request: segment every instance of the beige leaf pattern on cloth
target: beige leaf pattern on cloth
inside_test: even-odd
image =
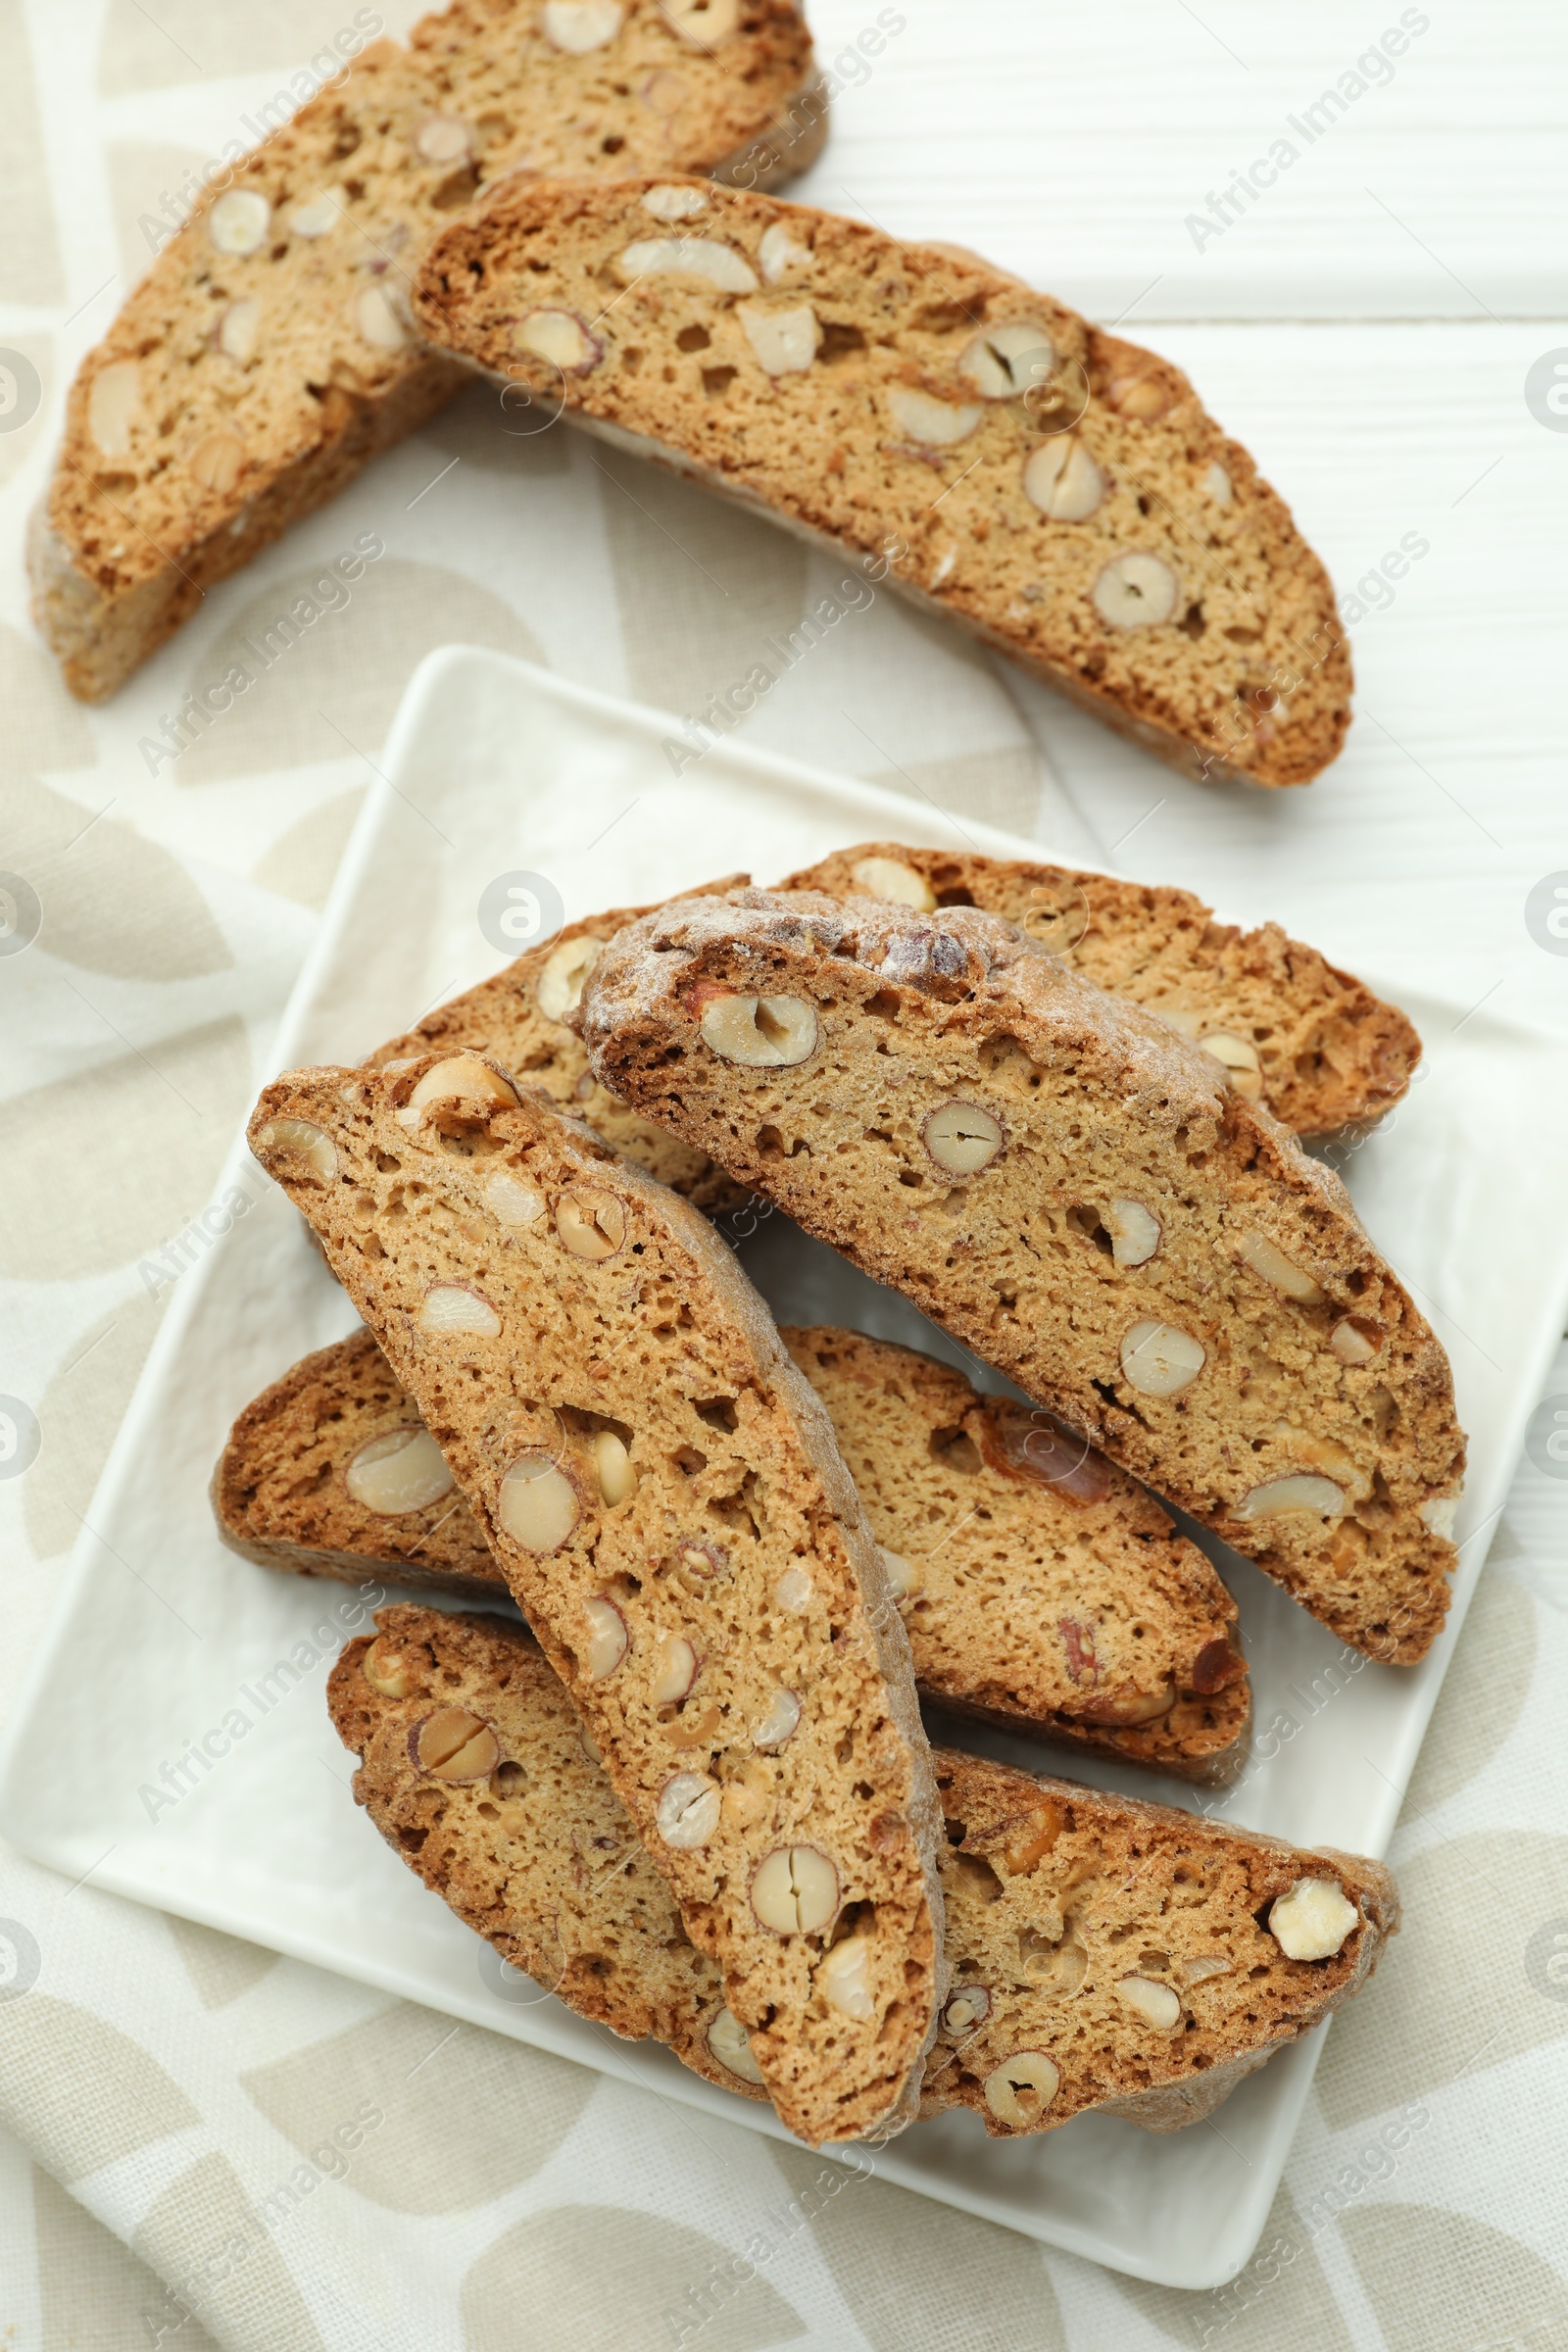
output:
[[[166,1923],[203,2006],[210,2011],[222,2008],[244,1995],[278,1965],[279,1955],[171,1914]]]
[[[111,143],[106,152],[111,197],[122,263],[122,286],[104,298],[106,317],[122,290],[132,288],[146,272],[161,248],[174,234],[189,201],[183,186],[191,172],[199,173],[207,159],[199,150],[171,143],[124,140]]]
[[[103,21],[98,72],[99,87],[104,96],[118,96],[201,79],[216,79],[279,68],[279,95],[288,100],[284,112],[299,104],[302,93],[291,85],[290,72],[323,47],[353,16],[334,0],[274,0],[265,9],[214,9],[204,0],[161,0],[153,13],[131,0],[110,0]],[[232,131],[248,144],[259,134],[236,121]]]
[[[1333,2024],[1315,2081],[1324,2113],[1334,2130],[1344,2129],[1568,2034],[1568,1984],[1557,1988],[1532,1965],[1531,1939],[1555,1920],[1568,1929],[1568,1837],[1499,1829],[1461,1835],[1396,1865],[1404,1905],[1403,1930],[1378,1973],[1378,2002],[1352,2006]]]
[[[696,2229],[622,2206],[565,2205],[534,2214],[496,2239],[469,2269],[461,2290],[466,2352],[588,2352],[589,2346],[616,2352],[664,2352],[689,2340],[707,2352],[755,2352],[804,2335],[806,2328],[789,2302],[760,2271],[727,2292],[714,2292],[714,2279],[729,2279],[735,2268],[733,2251]],[[699,2316],[711,2306],[710,2327]]]
[[[75,1542],[115,1436],[158,1326],[165,1300],[134,1293],[75,1340],[36,1406],[42,1435],[41,1450],[24,1489],[28,1536],[42,1560],[68,1550]]]
[[[1305,2224],[1284,2185],[1276,2195],[1255,2251],[1236,2280],[1209,2292],[1184,2292],[1120,2275],[1110,2276],[1114,2289],[1168,2340],[1182,2347],[1223,2347],[1225,2352],[1355,2352],[1354,2343]]]
[[[0,11],[0,89],[5,95],[5,136],[0,142],[0,216],[6,230],[0,242],[0,301],[40,307],[60,301],[65,293],[58,237],[51,199],[26,12],[15,4]]]
[[[1482,1575],[1468,1611],[1464,1633],[1448,1670],[1409,1786],[1404,1811],[1413,1821],[1436,1811],[1480,1773],[1506,1741],[1529,1698],[1535,1672],[1538,1643],[1536,1603],[1526,1586],[1494,1565],[1494,1556]]]
[[[768,522],[620,452],[588,442],[587,452],[598,474],[601,512],[613,572],[625,655],[627,690],[633,698],[679,713],[696,712],[765,658],[764,639],[787,636],[805,611],[808,554],[805,547]]]
[[[332,797],[289,827],[270,847],[252,871],[251,878],[258,885],[318,909],[324,903],[365,797],[364,788]]]
[[[147,840],[115,815],[113,798],[103,791],[104,815],[38,783],[20,781],[8,787],[7,856],[35,888],[42,906],[41,945],[51,954],[80,969],[128,979],[167,980],[189,978],[231,968],[232,956],[206,901],[184,867],[167,849]]]
[[[27,2112],[29,2148],[59,2181],[70,2184],[123,2157],[201,2122],[200,2114],[173,2079],[143,2046],[105,2019],[77,2004],[33,1988],[23,1998],[0,2002],[0,2071],[7,2109]],[[40,1936],[46,1973],[49,1957],[46,1939]]]
[[[17,629],[0,623],[0,705],[8,713],[3,743],[0,747],[0,771],[9,803],[16,767],[37,773],[94,765],[99,758],[93,728],[81,706],[72,699],[62,683],[56,666],[39,644]],[[10,457],[10,445],[27,445],[26,429],[0,437],[0,445]],[[24,339],[18,339],[17,350],[29,350]]]
[[[355,2154],[353,2180],[359,2194],[402,2214],[448,2214],[485,2203],[538,2172],[562,2144],[593,2095],[598,2077],[565,2061],[409,2003],[400,2003],[337,2034],[240,2076],[244,2089],[276,2128],[306,2154],[366,2102],[382,2106],[386,2115]],[[475,2114],[527,2116],[527,2130],[474,2131]]]
[[[125,1264],[176,1234],[207,1200],[253,1091],[251,1056],[243,1021],[226,1019],[98,1065],[87,1078],[35,1089],[11,1100],[0,1127],[0,1193],[11,1211],[0,1227],[0,1276],[21,1280],[72,1280]],[[114,1138],[113,1183],[105,1183],[106,1138]]]
[[[768,2149],[789,2189],[788,2212],[811,2232],[871,2352],[903,2352],[917,2342],[924,2352],[971,2352],[981,2328],[988,2352],[1066,2352],[1067,2341],[1042,2248],[1030,2239],[858,2174],[845,2166],[770,2140]]]
[[[188,2308],[225,2342],[265,2344],[268,2352],[327,2352],[273,2231],[297,2208],[278,2197],[276,2212],[251,2198],[227,2158],[216,2153],[203,2156],[179,2175],[147,2210],[134,2233],[134,2249],[156,2268],[169,2288],[158,2316],[167,2327],[175,2328]]]
[[[13,399],[20,408],[35,396],[24,368],[29,368],[37,377],[36,402],[31,416],[9,430],[0,431],[0,490],[4,489],[34,454],[47,429],[55,387],[55,341],[51,335],[8,332],[5,349],[20,356],[26,366],[19,370],[11,361],[0,361],[7,376],[15,379],[15,389],[0,381],[0,408],[8,409]],[[29,648],[40,670],[45,667],[35,649]],[[7,629],[0,637],[15,635]],[[14,710],[13,718],[23,715]]]
[[[37,2256],[41,2352],[149,2352],[148,2318],[162,2314],[165,2302],[164,2283],[125,2244],[66,2193],[47,2173],[35,2167],[32,2172],[32,2210]],[[178,2352],[218,2352],[218,2347],[193,2317],[179,2328]]]
[[[1350,2252],[1390,2352],[1436,2352],[1436,2347],[1475,2348],[1475,2352],[1554,2352],[1568,2341],[1568,2278],[1516,2237],[1472,2214],[1429,2205],[1391,2200],[1348,2213],[1344,2225]]]
[[[260,589],[228,591],[245,600],[190,672],[185,693],[216,708],[204,731],[198,726],[187,748],[164,761],[146,753],[162,776],[192,785],[378,752],[411,673],[424,654],[450,642],[473,643],[538,662],[540,648],[526,624],[491,589],[442,566],[372,553],[361,540],[382,546],[377,533],[344,529],[318,564],[289,571]]]

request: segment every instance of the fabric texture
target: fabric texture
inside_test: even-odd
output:
[[[1262,2246],[1233,2287],[1198,2296],[1142,2284],[660,2098],[621,2044],[605,2076],[57,1876],[0,1849],[0,2308],[15,2351],[488,2352],[801,2345],[827,2352],[1068,2352],[1222,2344],[1227,2352],[1383,2352],[1499,2342],[1543,2352],[1568,2341],[1556,2138],[1568,2078],[1568,1787],[1558,1696],[1568,1677],[1568,1589],[1548,1565],[1568,1530],[1568,1489],[1526,1463],[1442,1698],[1394,1848],[1408,1919],[1369,1996],[1335,2026]],[[233,582],[109,706],[72,704],[24,616],[24,517],[45,482],[68,376],[148,257],[170,195],[338,29],[321,0],[244,10],[186,0],[34,8],[0,0],[0,154],[8,200],[0,259],[0,1310],[8,1452],[0,1464],[0,1707],[10,1707],[162,1312],[211,1239],[196,1222],[223,1153],[265,1076],[277,1019],[412,667],[432,647],[462,639],[528,657],[577,681],[697,714],[814,612],[821,626],[745,723],[746,741],[881,783],[920,808],[1014,827],[1056,856],[1142,869],[1059,785],[1042,744],[1060,717],[981,652],[750,516],[562,430],[528,434],[477,386]],[[178,748],[180,701],[287,612],[298,635],[235,708]],[[377,547],[351,587],[328,566],[368,538]],[[1149,797],[1188,790],[1149,767]],[[1373,853],[1402,874],[1400,841]]]

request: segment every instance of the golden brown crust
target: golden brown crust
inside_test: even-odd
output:
[[[610,909],[565,925],[548,946],[528,951],[500,972],[424,1016],[412,1030],[385,1043],[368,1057],[368,1066],[378,1067],[433,1052],[473,1051],[497,1060],[524,1086],[544,1093],[564,1113],[579,1118],[658,1179],[711,1215],[736,1205],[746,1197],[712,1162],[619,1102],[597,1082],[570,1017],[577,999],[572,996],[567,1018],[553,1018],[540,1004],[540,983],[565,960],[574,974],[578,963],[565,953],[578,943],[604,943],[649,908]],[[711,886],[721,891],[747,878],[732,876]]]
[[[962,907],[922,914],[874,902],[749,892],[669,906],[625,931],[601,957],[583,998],[583,1031],[600,1078],[932,1315],[1070,1426],[1260,1564],[1345,1640],[1374,1657],[1409,1663],[1424,1654],[1443,1620],[1454,1548],[1446,1534],[1465,1460],[1445,1351],[1331,1179],[1270,1117],[1228,1091],[1214,1061],[1137,1005],[1098,991],[996,917]],[[790,1063],[751,1067],[716,1053],[704,1028],[709,1004],[732,996],[798,1002],[808,1050]],[[965,1172],[936,1158],[926,1125],[943,1108],[990,1121],[989,1156]],[[1132,1214],[1152,1237],[1141,1254],[1121,1252],[1116,1228]]]
[[[751,194],[710,188],[701,214],[677,224],[708,249],[702,270],[650,257],[644,178],[604,187],[583,180],[510,184],[435,243],[418,277],[414,303],[430,339],[501,376],[550,385],[570,419],[754,506],[1008,652],[1053,685],[1188,773],[1280,787],[1307,782],[1339,753],[1349,716],[1350,663],[1328,578],[1281,501],[1206,415],[1181,372],[987,265],[930,246],[902,245],[863,223]],[[977,337],[1038,327],[1051,356],[1049,381],[979,399],[959,368]],[[544,309],[593,321],[593,346],[573,372],[533,360],[518,328]],[[1065,509],[1040,473],[1075,451]],[[770,231],[799,250],[793,262],[762,246]]]
[[[1064,1445],[1046,1417],[984,1401],[957,1373],[915,1351],[833,1327],[779,1335],[824,1403],[876,1542],[895,1556],[908,1592],[898,1598],[921,1690],[951,1708],[1193,1780],[1225,1780],[1242,1764],[1250,1699],[1246,1664],[1235,1644],[1235,1604],[1203,1555],[1176,1533],[1154,1500],[1101,1456]],[[366,1331],[298,1364],[239,1416],[214,1478],[213,1502],[224,1541],[264,1565],[360,1580],[368,1569],[461,1597],[505,1598],[509,1589],[471,1512],[457,1488],[406,1513],[374,1512],[348,1492],[345,1473],[367,1445],[418,1425],[416,1409]]]
[[[410,1585],[479,1600],[510,1600],[506,1581],[457,1488],[399,1514],[374,1514],[356,1501],[344,1486],[345,1470],[362,1447],[393,1432],[417,1426],[417,1412],[368,1330],[306,1356],[247,1406],[237,1418],[214,1473],[211,1494],[218,1530],[228,1546],[266,1567],[358,1583],[374,1566]]]
[[[987,2099],[987,2082],[1012,2049],[1045,2049],[1062,2077],[1050,2121],[1059,2123],[1091,2106],[1163,2132],[1201,2119],[1243,2077],[1348,1999],[1371,1975],[1385,1941],[1399,1926],[1397,1886],[1383,1865],[1325,1848],[1309,1853],[1255,1834],[942,1749],[935,1755],[949,1837],[944,1874],[956,2000],[973,1983],[992,1988],[992,2009],[977,2032],[945,2034],[926,2071],[927,2091],[975,2109],[993,2135],[1013,2135]],[[1290,1960],[1265,1926],[1271,1904],[1306,1876],[1333,1880],[1359,1916],[1339,1952],[1324,1961]],[[1181,2014],[1168,2034],[1128,2023],[1127,1979],[1174,1991]],[[1198,1978],[1194,1964],[1218,1959],[1229,1965]]]
[[[790,876],[778,887],[851,897],[867,893],[856,870],[881,860],[920,877],[937,906],[974,906],[1015,924],[1096,986],[1142,1004],[1195,1042],[1217,1035],[1234,1057],[1236,1040],[1256,1066],[1256,1094],[1246,1070],[1237,1075],[1284,1125],[1309,1137],[1374,1121],[1404,1096],[1421,1054],[1421,1040],[1405,1015],[1272,922],[1249,932],[1216,922],[1209,907],[1188,892],[1053,864],[873,842],[855,845]]]
[[[624,0],[619,27],[608,45],[574,56],[551,44],[537,0],[464,0],[415,25],[407,47],[379,40],[217,184],[161,253],[73,384],[59,466],[32,536],[34,613],[75,695],[99,700],[182,623],[208,589],[339,489],[372,456],[413,430],[469,376],[466,368],[420,346],[404,296],[421,252],[462,207],[512,172],[734,172],[775,185],[810,161],[825,128],[825,108],[813,89],[809,35],[792,0],[743,0],[730,32],[708,46],[682,37],[654,0]],[[215,251],[210,220],[238,191],[271,207],[266,233],[251,252]],[[294,215],[320,202],[326,226],[294,231]],[[122,394],[94,386],[117,368]],[[124,429],[93,429],[118,414]]]
[[[1235,1638],[1236,1606],[1214,1569],[1142,1488],[1040,1413],[980,1396],[957,1371],[914,1350],[833,1327],[781,1331],[786,1347],[824,1401],[876,1540],[894,1556],[907,1594],[899,1600],[922,1694],[952,1709],[1190,1779],[1224,1779],[1240,1766],[1251,1700],[1246,1666]]]
[[[922,2114],[968,2104],[994,2134],[1048,2131],[1090,2109],[1166,2132],[1205,2116],[1244,2076],[1349,1998],[1367,1979],[1398,1919],[1397,1890],[1386,1869],[1348,1854],[1311,1853],[1221,1825],[939,1749],[934,1758],[948,1826],[942,1861],[956,1999],[926,2065]],[[763,2094],[721,2061],[708,2035],[724,2007],[717,1970],[684,1938],[673,1900],[635,1839],[606,1776],[587,1753],[567,1698],[524,1632],[497,1622],[398,1605],[377,1613],[378,1640],[351,1642],[329,1678],[328,1704],[337,1733],[362,1761],[354,1791],[388,1843],[462,1919],[574,2010],[623,2035],[658,2037],[706,2079],[753,2098]],[[493,1726],[508,1767],[492,1780],[453,1787],[420,1772],[410,1744],[436,1698]],[[1290,1961],[1266,1927],[1271,1902],[1306,1876],[1329,1879],[1355,1908],[1355,1923],[1330,1958]],[[1057,2093],[1032,2116],[1004,2124],[986,2082],[1020,2048],[1048,2055],[1059,2076]],[[1135,1974],[1176,2017],[1160,2026],[1117,1990]],[[399,1696],[365,1680],[368,1655],[378,1678],[399,1684]]]
[[[252,1149],[314,1224],[329,1263],[379,1341],[463,1489],[522,1610],[594,1735],[637,1828],[670,1880],[691,1937],[723,1968],[728,2004],[750,2029],[781,2118],[812,2142],[897,2129],[910,2115],[941,1991],[936,1803],[907,1651],[877,1554],[822,1408],[783,1351],[765,1308],[701,1214],[592,1135],[466,1056],[425,1057],[399,1071],[299,1071],[266,1089],[250,1127]],[[821,1936],[849,1918],[862,1938],[864,2006],[830,2000]],[[784,1925],[796,1856],[811,1840],[812,1901]],[[764,1903],[755,1874],[777,1853],[775,1895]]]

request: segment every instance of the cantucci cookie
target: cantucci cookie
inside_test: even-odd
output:
[[[972,256],[896,241],[858,220],[692,182],[687,218],[650,225],[645,179],[609,186],[513,181],[440,238],[417,276],[415,310],[431,339],[493,372],[563,399],[567,417],[755,506],[999,646],[1091,711],[1190,773],[1280,786],[1307,783],[1338,754],[1349,718],[1350,662],[1326,572],[1245,450],[1222,433],[1177,369]]]
[[[1215,1061],[1140,1006],[1099,991],[998,918],[966,907],[923,913],[878,901],[746,892],[658,909],[611,943],[587,980],[581,1013],[599,1079],[914,1302],[1078,1432],[1259,1563],[1347,1642],[1376,1657],[1410,1662],[1426,1652],[1447,1607],[1451,1521],[1465,1457],[1443,1348],[1354,1217],[1342,1186],[1268,1116],[1229,1091]]]
[[[416,429],[469,372],[420,342],[406,298],[424,249],[455,214],[507,172],[743,172],[772,185],[808,163],[826,126],[805,23],[789,0],[460,0],[416,24],[406,47],[379,40],[254,151],[218,177],[76,372],[56,475],[35,519],[30,555],[34,615],[74,694],[93,701],[111,692],[196,610],[207,590],[342,487],[371,456]],[[650,188],[643,221],[657,235],[671,218]],[[201,700],[181,716],[193,732],[211,722],[212,705]]]
[[[1405,1015],[1272,922],[1249,933],[1215,921],[1209,908],[1190,893],[1062,866],[867,842],[840,852],[787,878],[781,888],[825,891],[836,897],[869,896],[932,911],[937,906],[971,905],[1009,920],[1099,987],[1143,1004],[1224,1064],[1233,1088],[1298,1132],[1311,1136],[1377,1119],[1406,1093],[1422,1043]]]
[[[959,1374],[915,1350],[825,1326],[779,1334],[825,1406],[894,1587],[922,1692],[952,1707],[1191,1779],[1223,1778],[1240,1762],[1250,1704],[1246,1663],[1234,1643],[1235,1605],[1213,1568],[1140,1487],[1084,1446],[1067,1442],[1044,1414],[979,1396]],[[500,1569],[440,1453],[368,1331],[302,1362],[240,1414],[213,1479],[213,1504],[224,1542],[267,1566],[361,1581],[370,1567],[415,1585],[479,1598],[507,1592]]]
[[[1190,1778],[1222,1777],[1239,1762],[1250,1706],[1246,1665],[1234,1638],[1236,1606],[1213,1567],[1138,1484],[1039,1411],[978,1394],[958,1372],[918,1351],[834,1327],[784,1330],[780,1336],[825,1404],[898,1595],[922,1693],[953,1708]]]
[[[788,2128],[813,2143],[898,2129],[911,2111],[941,1991],[938,1813],[906,1640],[878,1554],[820,1404],[782,1349],[766,1309],[700,1212],[476,1055],[450,1055],[380,1073],[334,1068],[298,1071],[267,1088],[250,1125],[253,1150],[314,1225],[329,1264],[375,1334],[452,1469],[534,1631],[588,1725],[641,1837],[669,1880],[693,1940],[721,1966],[729,2008],[748,2025],[773,2102]],[[830,1967],[826,1937],[841,1925],[853,1931]]]
[[[547,946],[529,951],[495,975],[424,1016],[414,1029],[380,1047],[368,1060],[379,1068],[432,1053],[473,1052],[498,1062],[530,1089],[544,1091],[564,1111],[580,1118],[662,1181],[710,1212],[730,1206],[744,1197],[713,1163],[615,1100],[595,1079],[573,1023],[584,978],[605,942],[648,908],[613,909],[569,924]]]
[[[507,1583],[441,1453],[371,1333],[364,1330],[303,1358],[238,1415],[212,1478],[211,1498],[218,1530],[230,1548],[269,1568],[360,1583],[373,1565],[408,1585],[475,1599],[506,1599]]]
[[[1398,1921],[1398,1893],[1388,1871],[1351,1855],[1298,1849],[1226,1826],[939,1749],[934,1757],[948,1830],[941,1860],[953,1984],[924,2073],[922,2115],[970,2105],[995,2136],[1039,2133],[1093,2109],[1164,2132],[1202,2119],[1249,2074],[1349,1998],[1369,1977]],[[360,1759],[354,1795],[400,1858],[510,1962],[584,2015],[627,2037],[657,2037],[708,2080],[756,2098],[765,2094],[749,2037],[724,2003],[719,1971],[686,1939],[677,1909],[588,1746],[566,1695],[522,1629],[398,1605],[377,1613],[377,1635],[350,1642],[329,1678],[328,1704],[339,1738]]]

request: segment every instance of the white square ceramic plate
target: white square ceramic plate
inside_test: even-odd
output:
[[[321,1698],[327,1663],[366,1611],[349,1587],[267,1575],[220,1546],[208,1514],[207,1480],[233,1415],[299,1355],[346,1332],[355,1321],[296,1216],[237,1144],[217,1195],[228,1229],[180,1284],[122,1428],[0,1760],[0,1828],[24,1849],[55,1868],[649,2085],[757,2131],[778,2131],[769,2112],[706,2085],[660,2049],[619,2045],[510,1972],[405,1870],[357,1813]],[[455,648],[429,659],[416,676],[279,1041],[278,1066],[354,1059],[499,963],[475,920],[485,885],[519,869],[548,878],[570,915],[644,901],[736,867],[766,881],[856,838],[958,839],[933,810],[725,745],[675,779],[661,748],[667,722],[490,654]],[[1568,1304],[1568,1232],[1557,1197],[1568,1120],[1553,1043],[1494,1018],[1405,997],[1429,1044],[1425,1079],[1347,1170],[1360,1211],[1449,1345],[1472,1452],[1461,1571],[1448,1632],[1417,1671],[1356,1661],[1248,1565],[1225,1553],[1254,1678],[1258,1737],[1251,1768],[1214,1810],[1300,1841],[1382,1853]],[[1315,2063],[1319,2034],[1246,2082],[1212,2128],[1156,2137],[1116,2120],[1085,2118],[1037,2141],[991,2142],[967,2112],[914,2127],[876,2159],[883,2178],[1145,2278],[1190,2288],[1221,2282],[1249,2256],[1266,2217]],[[920,1316],[776,1219],[763,1222],[746,1257],[781,1316],[840,1321],[943,1348]],[[1194,1792],[1075,1756],[1070,1773],[1190,1804]],[[995,1754],[1049,1768],[1061,1756],[1004,1734],[967,1733]],[[1032,846],[990,833],[977,846],[1014,856]]]

